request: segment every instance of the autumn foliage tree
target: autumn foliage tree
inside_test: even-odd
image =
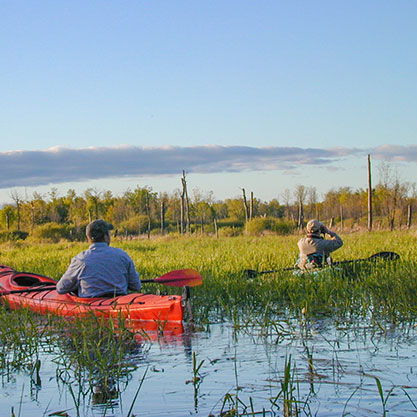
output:
[[[137,186],[134,190],[129,189],[119,196],[115,196],[112,192],[89,188],[79,195],[72,188],[62,197],[54,187],[50,192],[43,195],[35,192],[31,197],[23,196],[14,190],[11,194],[11,203],[3,206],[0,210],[0,232],[8,232],[19,231],[14,236],[36,235],[57,237],[62,229],[62,235],[74,239],[84,239],[85,228],[89,221],[102,218],[114,224],[116,235],[126,237],[145,234],[148,238],[152,234],[181,233],[182,206],[181,191],[178,189],[171,193],[157,193],[147,186]],[[195,187],[189,200],[188,227],[189,233],[216,234],[223,228],[229,228],[232,235],[243,231],[245,223],[258,219],[270,219],[253,223],[252,227],[256,226],[257,232],[265,225],[269,231],[279,230],[272,219],[279,219],[280,230],[291,230],[296,227],[302,228],[306,219],[315,217],[336,227],[351,230],[367,227],[367,190],[344,187],[330,190],[319,199],[315,188],[298,185],[294,191],[287,189],[279,195],[281,200],[273,198],[269,201],[263,201],[256,197],[256,193],[250,192],[250,207],[251,219],[248,218],[247,207],[242,202],[242,196],[231,197],[224,200],[215,200],[213,192],[204,192]],[[417,198],[415,185],[402,182],[390,165],[381,165],[380,178],[373,190],[375,227],[380,228],[411,227]],[[58,229],[54,225],[64,226]]]

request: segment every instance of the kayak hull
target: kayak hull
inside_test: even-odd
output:
[[[18,272],[7,266],[0,265],[0,289],[1,299],[6,302],[13,309],[27,308],[41,314],[54,314],[69,317],[77,317],[92,314],[106,318],[122,319],[134,324],[146,323],[163,328],[165,323],[175,324],[181,324],[183,319],[183,308],[182,297],[177,295],[160,295],[137,293],[108,298],[81,298],[71,294],[58,294],[55,289],[42,289],[41,286],[55,285],[56,281],[51,278],[32,273]],[[19,293],[8,293],[11,291],[19,291]]]

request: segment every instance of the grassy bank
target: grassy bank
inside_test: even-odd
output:
[[[185,268],[196,268],[204,277],[204,286],[193,289],[194,309],[197,317],[202,323],[232,317],[240,320],[265,314],[265,307],[271,317],[289,311],[292,315],[302,311],[306,314],[370,315],[385,316],[394,321],[414,318],[417,313],[417,257],[415,232],[408,231],[357,233],[342,236],[346,244],[333,255],[334,261],[364,258],[381,251],[394,251],[402,257],[399,261],[355,264],[320,276],[294,276],[290,270],[272,274],[266,274],[250,280],[243,273],[244,269],[265,270],[292,267],[297,257],[297,245],[298,235],[286,236],[215,238],[183,237],[148,240],[114,241],[112,245],[121,247],[130,254],[143,278],[153,278],[171,270]],[[0,245],[0,262],[19,270],[35,272],[58,279],[64,272],[72,257],[87,247],[86,243],[29,244],[21,242]],[[144,290],[151,293],[157,290],[180,293],[181,289],[176,289],[148,284]]]

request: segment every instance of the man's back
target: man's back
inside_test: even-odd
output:
[[[298,243],[299,250],[301,255],[307,255],[315,253],[321,253],[327,256],[332,252],[342,246],[344,242],[336,234],[336,238],[327,240],[319,237],[309,236],[300,239]]]
[[[83,297],[98,297],[111,294],[118,295],[127,293],[128,289],[139,291],[141,287],[139,276],[129,255],[121,249],[112,247],[105,242],[95,242],[87,250],[82,252],[73,258],[69,267],[57,285],[57,290],[60,294],[72,291],[78,291],[78,296]]]

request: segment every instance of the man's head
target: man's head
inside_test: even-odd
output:
[[[321,232],[323,228],[323,223],[315,219],[313,219],[308,222],[306,226],[306,230],[308,234],[312,234],[319,235]]]
[[[105,241],[109,236],[109,231],[114,229],[113,225],[102,220],[95,220],[87,225],[86,231],[86,235],[89,240],[93,242],[101,242]]]

